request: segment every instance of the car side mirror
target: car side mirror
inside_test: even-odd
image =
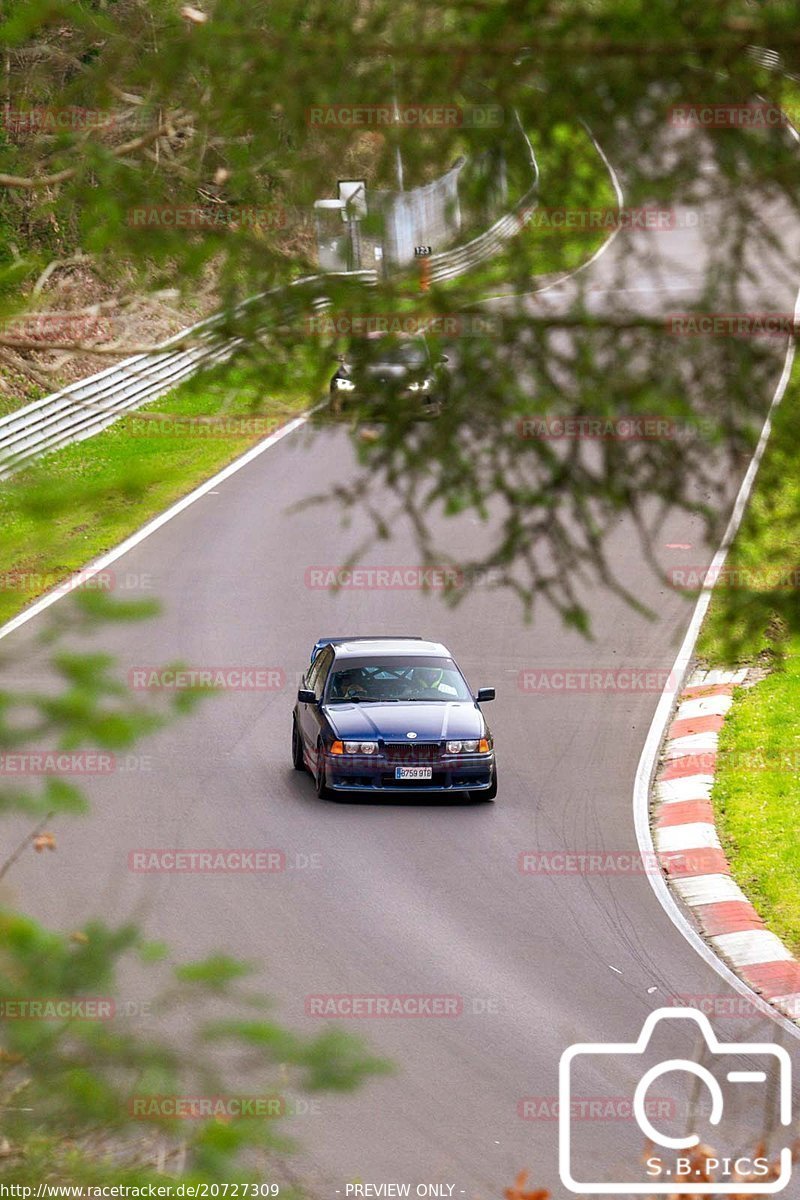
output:
[[[315,692],[312,689],[300,688],[297,695],[298,702],[306,704],[316,704],[317,700]]]
[[[496,696],[496,690],[492,687],[486,687],[478,690],[475,698],[478,703],[481,703],[495,700]]]

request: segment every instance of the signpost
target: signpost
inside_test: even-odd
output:
[[[420,290],[426,293],[430,288],[430,265],[429,258],[433,248],[429,245],[419,245],[414,247],[414,256],[420,260]]]
[[[342,218],[348,225],[350,252],[348,270],[360,270],[362,265],[361,238],[359,222],[367,213],[366,180],[338,180],[338,197],[342,207]]]

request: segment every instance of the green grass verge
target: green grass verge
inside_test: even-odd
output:
[[[800,476],[797,471],[797,426],[800,419],[800,369],[795,369],[776,418],[753,496],[730,556],[726,572],[715,591],[698,646],[699,657],[710,666],[745,664],[763,666],[769,673],[752,687],[739,690],[723,728],[712,798],[722,842],[735,878],[770,927],[800,956],[800,785],[800,605]]]
[[[784,398],[775,413],[771,435],[747,510],[726,563],[725,571],[715,590],[696,650],[699,658],[712,665],[758,663],[777,668],[796,651],[796,639],[800,634],[800,608],[797,591],[800,584],[800,475],[797,470],[797,430],[800,419],[800,359],[794,367]]]
[[[0,520],[4,534],[0,548],[0,621],[8,619],[45,591],[127,537],[149,519],[213,474],[294,414],[310,406],[326,384],[332,364],[314,343],[284,347],[278,356],[254,366],[222,366],[183,385],[92,438],[60,450],[0,486]],[[551,131],[539,157],[549,208],[611,208],[616,201],[606,168],[584,130],[565,125]],[[578,266],[603,240],[605,233],[555,232],[529,224],[501,256],[470,273],[468,284],[478,292],[512,281],[522,262],[526,273],[520,283],[529,284],[529,271],[546,272]]]
[[[723,727],[712,798],[721,839],[736,879],[772,931],[782,938],[794,953],[800,955],[800,841],[797,836],[800,813],[800,662],[797,644],[782,668],[750,688],[740,691]]]
[[[548,131],[547,144],[535,148],[540,170],[539,206],[517,236],[510,239],[504,253],[477,267],[451,283],[462,287],[466,284],[478,291],[504,286],[513,290],[524,290],[535,276],[574,270],[595,253],[611,233],[611,228],[567,228],[556,224],[552,219],[561,209],[580,214],[588,211],[600,213],[616,209],[617,199],[608,170],[589,136],[582,127],[561,124]]]
[[[269,369],[225,365],[189,381],[90,439],[63,448],[0,485],[0,620],[8,619],[43,592],[119,542],[300,411],[307,409],[320,392],[317,363],[309,346],[294,354],[281,387],[269,385]]]

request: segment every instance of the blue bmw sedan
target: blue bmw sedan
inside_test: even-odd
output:
[[[321,798],[337,792],[380,793],[384,795],[446,793],[493,800],[497,792],[497,773],[492,738],[479,705],[495,698],[494,688],[481,688],[474,696],[446,646],[416,637],[339,637],[319,639],[313,648],[310,664],[299,689],[292,724],[292,759],[295,770],[310,770]]]

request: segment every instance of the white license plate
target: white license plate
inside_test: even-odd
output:
[[[428,780],[432,779],[432,767],[418,766],[412,767],[396,767],[395,772],[395,778],[399,780]]]

